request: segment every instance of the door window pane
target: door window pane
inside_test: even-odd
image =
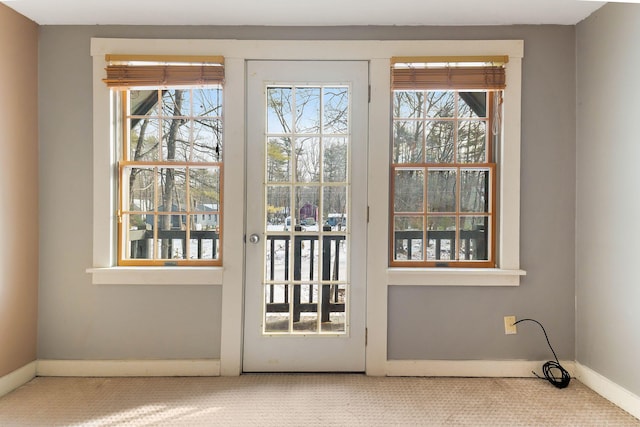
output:
[[[320,96],[321,90],[317,87],[297,87],[295,93],[296,110],[295,119],[296,125],[295,129],[297,134],[316,134],[320,133]]]
[[[266,220],[265,237],[265,307],[264,334],[343,334],[347,332],[346,292],[349,279],[349,253],[348,214],[350,207],[350,180],[348,167],[350,155],[349,116],[349,86],[267,86],[267,131],[265,135],[266,177],[264,187]]]
[[[347,217],[348,197],[347,186],[335,186],[330,187],[324,187],[323,192],[323,209],[322,222],[325,227],[330,227],[330,230],[337,231],[346,231],[348,222]]]
[[[295,145],[294,152],[296,168],[296,174],[295,178],[296,182],[310,183],[312,182],[320,182],[320,139],[316,137],[303,137],[295,139]]]
[[[349,106],[348,87],[325,87],[323,90],[323,103],[324,107],[323,124],[323,132],[326,134],[345,134],[348,132]]]
[[[292,88],[271,87],[267,89],[267,132],[270,134],[286,134],[291,132],[293,124],[292,105]]]
[[[292,174],[291,170],[292,166],[291,161],[291,138],[287,137],[274,137],[276,136],[268,138],[267,142],[266,153],[267,158],[266,163],[266,178],[268,182],[292,182]]]
[[[324,182],[347,182],[348,151],[348,139],[345,137],[327,137],[323,139],[323,178]]]

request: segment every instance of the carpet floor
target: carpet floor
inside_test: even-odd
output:
[[[369,377],[357,374],[249,374],[238,377],[204,377],[68,378],[38,377],[0,399],[0,426],[306,426],[640,426],[640,421],[575,380],[565,389],[557,389],[544,380],[507,378],[429,378]]]

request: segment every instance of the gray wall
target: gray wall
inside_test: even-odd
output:
[[[638,130],[640,83],[638,76],[640,65],[640,5],[608,4],[577,26],[578,92],[577,119],[577,248],[576,256],[577,274],[577,361],[640,396],[640,370],[637,365],[640,352],[640,284],[637,270],[640,235],[637,218],[640,207],[638,168],[640,149]]]
[[[35,23],[25,18],[3,4],[0,5],[0,85],[0,234],[2,241],[0,248],[0,378],[36,359],[37,328],[38,252],[38,192],[37,161],[38,137],[36,124],[37,118],[37,63],[38,29]]]
[[[574,275],[575,121],[575,75],[574,28],[545,26],[466,30],[450,29],[456,35],[493,38],[522,38],[526,42],[523,64],[522,119],[521,223],[521,267],[528,271],[518,288],[391,287],[389,293],[389,320],[388,355],[390,359],[497,359],[549,360],[553,357],[538,326],[530,322],[518,324],[518,335],[504,336],[503,316],[532,317],[544,325],[559,358],[574,360]]]
[[[91,178],[91,59],[89,55],[89,37],[292,39],[525,39],[522,141],[522,266],[529,272],[519,288],[425,288],[393,287],[389,294],[389,359],[550,359],[542,333],[533,325],[522,325],[517,336],[504,336],[502,319],[503,315],[531,316],[544,323],[560,358],[574,359],[574,320],[575,76],[574,27],[546,26],[482,27],[371,27],[289,28],[248,27],[83,27],[45,26],[41,28],[40,50],[41,214],[41,277],[39,358],[126,358],[219,357],[221,295],[217,288],[179,287],[92,286],[84,269],[91,265]]]
[[[41,27],[39,59],[40,157],[40,216],[41,244],[38,358],[43,359],[175,359],[220,358],[221,288],[206,286],[121,286],[91,285],[91,276],[84,271],[92,265],[92,64],[89,51],[90,37],[95,34],[124,35],[123,29]]]

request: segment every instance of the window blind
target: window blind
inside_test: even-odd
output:
[[[220,56],[165,56],[143,55],[106,55],[105,59],[107,63],[106,72],[107,76],[103,80],[109,88],[128,87],[151,87],[222,84],[224,80],[224,58]]]
[[[391,61],[391,86],[393,90],[430,89],[450,89],[454,90],[489,89],[499,90],[506,87],[505,65],[508,61],[508,56],[472,57],[458,57],[437,56],[433,57],[394,57]]]

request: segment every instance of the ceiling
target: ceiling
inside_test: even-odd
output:
[[[90,0],[12,0],[1,2],[41,25],[106,25],[111,24],[134,25],[240,25],[303,26],[374,25],[491,25],[528,24],[551,24],[574,25],[602,6],[606,2],[574,0],[324,0],[320,1],[306,0],[113,0],[106,1]]]

